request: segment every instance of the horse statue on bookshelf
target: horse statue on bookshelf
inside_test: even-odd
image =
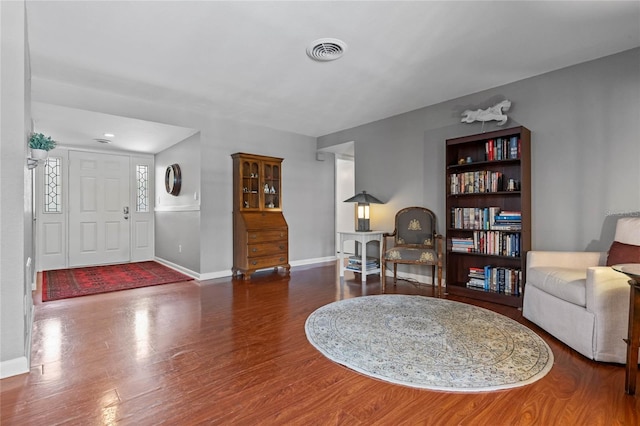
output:
[[[489,108],[482,110],[481,108],[474,111],[470,110],[465,110],[462,114],[461,122],[467,123],[471,123],[475,121],[479,121],[483,122],[495,120],[498,121],[497,125],[503,125],[507,122],[508,116],[502,112],[504,111],[508,111],[511,105],[511,101],[507,100],[504,100]]]

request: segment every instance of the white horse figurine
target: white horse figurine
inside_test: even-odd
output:
[[[483,122],[494,120],[498,121],[497,125],[504,125],[507,121],[508,118],[506,114],[503,114],[503,110],[508,111],[511,105],[511,101],[505,100],[497,104],[484,110],[478,109],[474,111],[470,110],[463,111],[461,122],[471,123],[475,121],[479,121]]]

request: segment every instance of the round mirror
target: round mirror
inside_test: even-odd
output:
[[[176,196],[179,194],[181,186],[181,172],[180,168],[178,164],[173,164],[167,167],[165,175],[165,185],[167,193]]]

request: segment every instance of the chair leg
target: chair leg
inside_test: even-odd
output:
[[[384,294],[385,292],[385,286],[386,282],[385,281],[385,277],[386,273],[385,272],[386,266],[386,262],[382,259],[380,260],[381,276],[381,294]]]
[[[432,282],[432,286],[434,290],[434,293],[435,297],[439,297],[436,286],[436,267],[435,265],[431,265],[432,267],[432,276],[431,274]]]
[[[394,286],[397,282],[397,263],[394,263]]]

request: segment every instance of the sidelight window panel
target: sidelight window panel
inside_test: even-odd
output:
[[[61,177],[62,179],[61,161],[61,157],[50,157],[44,160],[44,213],[62,213],[62,192]]]
[[[148,187],[149,183],[149,169],[148,165],[136,165],[136,181],[137,185],[136,208],[136,212],[149,212],[149,197],[148,193],[149,189]]]

